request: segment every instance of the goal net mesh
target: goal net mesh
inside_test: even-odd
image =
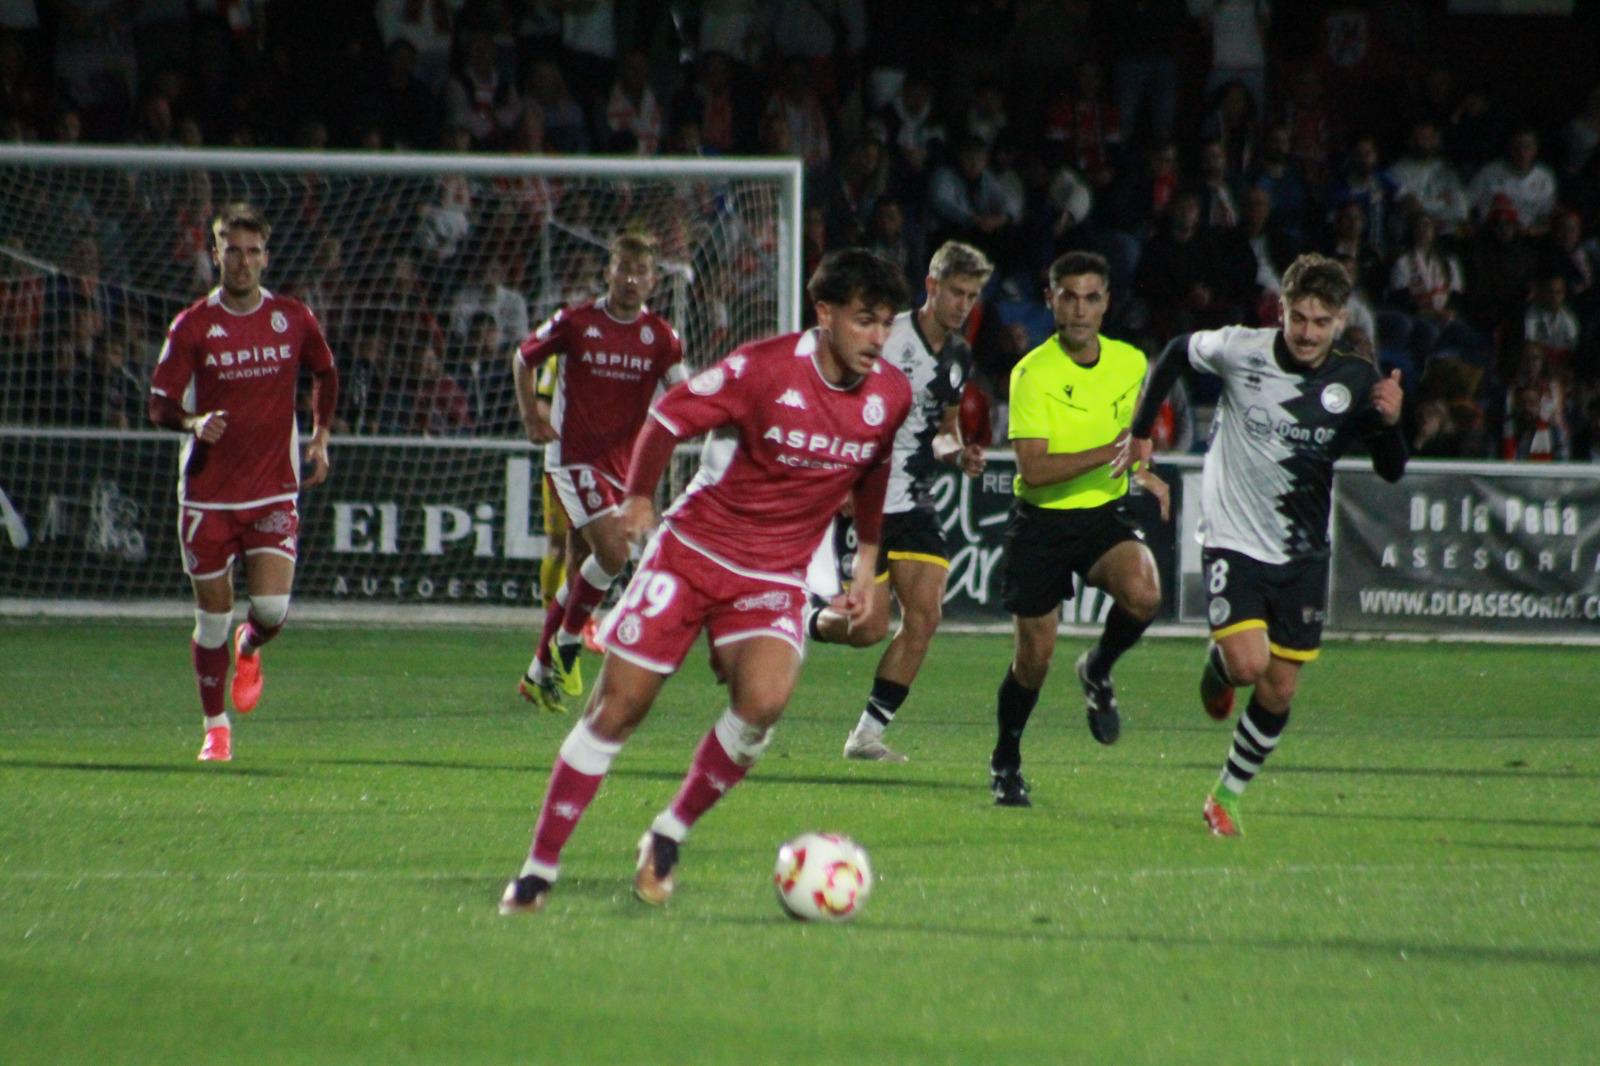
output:
[[[106,152],[15,151],[0,155],[0,587],[0,598],[143,598],[187,595],[176,544],[176,436],[144,432],[147,383],[173,315],[215,286],[208,225],[221,204],[248,200],[272,223],[265,287],[305,301],[317,314],[336,354],[343,384],[329,485],[302,494],[301,597],[407,601],[422,587],[462,602],[528,603],[534,586],[527,560],[541,554],[538,450],[525,443],[510,376],[509,352],[557,308],[601,294],[609,240],[622,229],[648,232],[658,241],[660,281],[649,304],[677,326],[692,367],[712,362],[738,343],[793,326],[797,290],[790,263],[796,227],[788,166],[620,164],[459,157],[375,158],[198,153]],[[302,382],[301,428],[309,428],[309,381]]]

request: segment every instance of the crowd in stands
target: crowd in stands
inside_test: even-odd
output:
[[[1044,267],[1064,250],[1095,249],[1112,263],[1114,300],[1106,329],[1155,355],[1174,334],[1231,323],[1275,324],[1279,273],[1302,250],[1341,259],[1358,283],[1344,345],[1403,375],[1412,448],[1419,456],[1553,460],[1600,458],[1600,88],[1591,69],[1544,70],[1532,85],[1453,58],[1436,43],[1461,23],[1440,4],[1411,0],[954,0],[909,6],[850,0],[626,0],[378,0],[374,3],[65,0],[0,4],[0,138],[28,142],[666,156],[798,156],[806,169],[803,251],[807,271],[829,249],[864,243],[896,261],[918,289],[929,252],[948,237],[978,244],[1000,267],[969,327],[980,372],[1003,402],[1009,367],[1053,328],[1041,297]],[[354,432],[515,433],[501,352],[560,300],[597,291],[601,262],[562,293],[525,291],[517,254],[483,256],[482,275],[443,283],[425,265],[466,230],[492,229],[466,188],[435,190],[433,225],[390,250],[382,284],[405,297],[414,354],[399,385],[383,341],[330,324],[347,384],[343,428]],[[138,426],[146,353],[164,325],[160,315],[112,314],[95,293],[109,228],[63,225],[61,266],[35,298],[57,326],[23,386],[30,398],[0,405],[5,420]],[[207,188],[167,190],[187,238],[161,266],[165,284],[196,295],[211,284],[206,242]],[[305,248],[296,277],[268,276],[321,309],[351,236],[331,233]],[[1175,405],[1168,446],[1203,448],[1205,412],[1215,400],[1197,381]],[[25,343],[16,307],[1,306],[8,352]],[[2,255],[0,283],[30,271],[31,260]],[[139,225],[134,189],[122,235]]]

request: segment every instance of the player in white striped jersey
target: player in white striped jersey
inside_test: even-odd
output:
[[[1224,721],[1232,711],[1235,687],[1253,687],[1250,703],[1236,725],[1231,752],[1218,783],[1204,804],[1205,819],[1215,835],[1239,836],[1238,801],[1275,746],[1285,726],[1302,664],[1317,658],[1327,595],[1331,490],[1334,461],[1358,442],[1366,442],[1376,472],[1390,482],[1402,477],[1408,453],[1398,427],[1403,403],[1398,370],[1386,378],[1367,360],[1334,349],[1352,282],[1339,263],[1315,254],[1298,258],[1283,275],[1283,329],[1228,328],[1183,335],[1171,341],[1151,376],[1132,425],[1131,460],[1149,458],[1149,433],[1162,400],[1185,367],[1222,377],[1223,390],[1203,471],[1201,537],[1212,640],[1200,688],[1202,703],[1213,718]]]
[[[853,623],[834,608],[817,608],[808,614],[808,631],[815,640],[864,647],[880,642],[888,631],[891,592],[900,605],[901,625],[879,661],[865,709],[843,745],[845,758],[905,763],[906,756],[884,745],[883,733],[906,698],[940,622],[950,556],[929,489],[943,466],[955,465],[970,477],[981,473],[985,463],[982,446],[961,442],[957,420],[962,389],[971,368],[971,352],[961,331],[994,267],[982,251],[969,245],[951,240],[934,252],[925,283],[927,297],[920,309],[897,314],[882,357],[905,373],[913,390],[913,408],[895,439],[885,506],[882,550],[866,617]]]

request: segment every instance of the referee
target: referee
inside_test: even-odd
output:
[[[1110,672],[1117,659],[1136,643],[1160,606],[1159,577],[1142,531],[1127,509],[1128,477],[1111,475],[1111,465],[1129,446],[1128,428],[1145,378],[1147,359],[1136,347],[1099,335],[1109,298],[1109,268],[1103,256],[1071,251],[1052,263],[1046,294],[1057,332],[1018,363],[1011,373],[1009,430],[1016,457],[1015,498],[1005,537],[1002,603],[1014,615],[1015,656],[998,693],[998,740],[991,759],[991,788],[997,805],[1030,806],[1027,785],[1021,773],[1020,740],[1045,680],[1055,645],[1061,603],[1074,595],[1074,574],[1114,599],[1100,640],[1077,659],[1076,673],[1085,695],[1089,729],[1098,742],[1110,745],[1119,738],[1120,722]],[[1169,508],[1167,485],[1145,469],[1132,476],[1159,500],[1164,520]]]

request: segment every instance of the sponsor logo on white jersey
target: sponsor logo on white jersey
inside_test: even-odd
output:
[[[865,423],[870,426],[877,426],[883,423],[886,416],[885,404],[879,394],[871,394],[867,398],[862,411],[862,417]]]
[[[787,406],[802,410],[806,409],[806,405],[797,390],[791,388],[786,391],[780,396],[776,402],[781,405]]]
[[[597,326],[591,325],[585,328],[583,336],[587,339],[598,339],[602,337],[602,333]]]
[[[227,332],[223,326],[219,324],[212,324],[205,337],[210,338],[224,337],[228,336]]]
[[[652,344],[655,338],[653,330],[649,324],[645,324],[641,327],[640,334],[640,338],[641,342],[647,345]]]
[[[274,311],[271,316],[270,320],[271,328],[278,333],[283,333],[287,331],[288,327],[288,322],[286,316],[280,311]]]
[[[1336,382],[1325,387],[1321,394],[1321,403],[1325,410],[1333,414],[1340,414],[1349,408],[1351,401],[1351,395],[1347,387],[1341,383]]]

